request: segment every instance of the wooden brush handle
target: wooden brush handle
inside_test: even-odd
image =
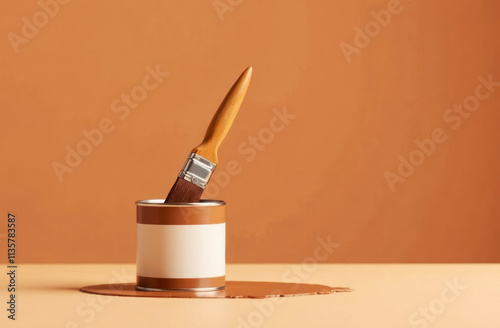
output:
[[[206,132],[203,142],[191,151],[201,156],[216,164],[218,163],[217,151],[220,145],[227,134],[236,116],[244,97],[250,81],[252,73],[252,67],[248,67],[241,75],[232,87],[222,102],[214,116]]]

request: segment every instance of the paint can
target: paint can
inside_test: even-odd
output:
[[[202,200],[198,203],[165,204],[163,199],[137,200],[137,244],[136,248],[137,280],[136,289],[153,291],[164,290],[209,291],[225,288],[225,202],[217,200]]]

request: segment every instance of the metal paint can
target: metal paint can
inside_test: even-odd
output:
[[[143,290],[169,290],[208,291],[222,289],[225,285],[225,202],[217,200],[202,200],[198,203],[181,203],[165,204],[163,199],[137,200],[137,244],[136,248],[137,280],[136,288]]]

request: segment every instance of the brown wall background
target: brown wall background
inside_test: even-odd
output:
[[[404,1],[397,7],[390,1],[162,1],[73,1],[59,5],[59,11],[45,23],[39,2],[29,1],[1,3],[1,132],[2,171],[0,240],[5,251],[7,211],[13,211],[18,217],[18,261],[23,262],[133,262],[135,258],[135,200],[165,197],[190,150],[200,142],[208,123],[231,84],[248,65],[255,67],[252,82],[236,122],[221,148],[218,179],[211,182],[210,196],[227,201],[227,262],[300,262],[312,255],[319,238],[339,243],[327,262],[499,262],[499,186],[500,86],[454,129],[458,121],[444,122],[444,112],[475,94],[479,75],[500,82],[498,1]],[[66,145],[75,149],[84,138],[82,131],[95,129],[105,117],[115,126],[72,172],[63,174],[60,183],[52,167],[53,162],[65,163]],[[387,170],[397,174],[400,155],[406,159],[417,148],[413,140],[430,138],[437,127],[446,137],[413,173],[391,191],[384,175]],[[148,66],[170,73],[122,120],[111,108],[114,100],[143,82]],[[374,24],[370,43],[346,60],[341,48],[342,41],[354,45],[355,29],[375,20],[371,13],[393,7],[400,11],[378,33]],[[33,14],[38,18],[39,29],[13,48],[11,32],[23,37],[23,16],[33,23]],[[269,134],[270,121],[284,109],[296,116],[280,131]],[[260,137],[261,150],[248,151],[250,136]],[[225,165],[239,165],[229,180]]]

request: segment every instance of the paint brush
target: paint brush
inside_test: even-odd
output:
[[[164,203],[188,203],[199,202],[202,194],[218,162],[217,152],[220,145],[227,134],[234,120],[243,100],[251,78],[252,72],[252,67],[248,67],[239,77],[225,97],[214,116],[207,130],[202,143],[193,149],[177,178]]]

